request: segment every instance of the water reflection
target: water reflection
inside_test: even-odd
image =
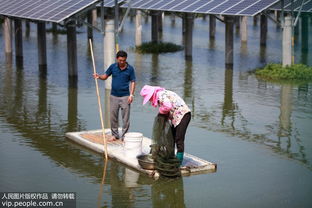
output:
[[[247,56],[248,55],[248,51],[247,42],[241,42],[241,46],[240,49],[241,55],[243,55]]]
[[[185,207],[184,196],[184,190],[183,179],[181,176],[180,178],[174,179],[165,179],[157,181],[155,181],[152,185],[152,199],[153,207],[157,208],[160,207],[172,207],[183,208]]]
[[[152,60],[151,71],[150,81],[150,85],[158,86],[159,84],[159,74],[158,76],[159,70],[159,58],[158,54],[152,54],[151,56]]]
[[[80,128],[78,128],[78,101],[78,81],[76,77],[70,77],[68,83],[68,92],[67,119],[68,121],[67,132],[77,131],[76,130]]]
[[[190,61],[186,60],[185,62],[184,79],[184,90],[183,97],[186,102],[187,103],[191,103],[193,99],[193,76],[192,61]]]
[[[259,59],[260,63],[265,64],[266,62],[266,57],[267,53],[266,55],[267,51],[265,50],[267,50],[266,46],[260,46],[259,57]]]
[[[216,42],[215,38],[210,36],[209,41],[209,43],[208,48],[211,49],[215,49],[216,47]]]
[[[282,87],[281,85],[280,101],[281,99],[280,112],[279,120],[280,122],[280,128],[278,133],[278,137],[289,137],[291,134],[292,129],[291,128],[291,121],[292,101],[292,86],[290,85],[283,85]]]
[[[234,125],[235,119],[235,106],[233,103],[233,70],[231,69],[227,69],[225,70],[224,89],[224,97],[223,108],[222,112],[221,125],[224,127],[226,118],[229,118],[230,122],[230,125],[232,129],[235,129]]]
[[[211,131],[222,132],[232,136],[237,136],[244,140],[258,143],[269,147],[274,151],[280,154],[298,161],[310,169],[312,169],[311,164],[311,156],[308,155],[309,152],[304,145],[309,145],[309,141],[304,137],[307,135],[301,135],[302,130],[300,126],[293,124],[292,112],[294,99],[298,102],[298,99],[303,101],[307,105],[311,104],[308,97],[310,95],[309,91],[309,85],[303,85],[298,89],[299,97],[293,97],[293,92],[296,86],[289,84],[279,84],[280,92],[274,93],[274,98],[267,95],[272,93],[272,88],[277,87],[263,80],[257,80],[247,73],[239,75],[241,86],[233,86],[233,69],[225,69],[224,80],[224,95],[222,105],[214,105],[204,108],[205,103],[196,97],[196,106],[194,122],[198,125]],[[235,94],[241,99],[245,99],[239,94],[251,86],[256,86],[255,91],[257,95],[247,98],[254,101],[252,106],[247,106],[247,112],[245,103],[236,103],[233,98]],[[270,105],[279,96],[279,106],[276,106],[280,113],[274,117],[272,113],[265,115],[267,110],[275,111],[275,107]],[[270,106],[265,111],[262,105],[257,103],[259,98],[257,96],[262,97],[259,99],[269,99],[263,102]],[[252,122],[264,123],[263,130],[260,125],[255,128]]]
[[[104,165],[102,177],[100,188],[98,195],[97,207],[100,208],[101,206],[103,194],[104,186],[106,178],[107,165],[108,161],[104,159],[106,158],[104,157],[103,156]]]
[[[112,207],[134,207],[134,196],[135,198],[133,191],[131,187],[127,187],[126,179],[131,180],[133,181],[130,183],[136,183],[136,175],[135,178],[129,179],[129,176],[126,175],[127,168],[125,168],[115,163],[111,163],[110,170],[110,183],[111,187],[112,203]]]

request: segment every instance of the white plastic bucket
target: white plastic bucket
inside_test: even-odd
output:
[[[142,144],[143,134],[138,132],[128,132],[130,133],[126,133],[124,139],[124,150],[127,157],[134,157],[134,158],[139,155],[142,154]]]

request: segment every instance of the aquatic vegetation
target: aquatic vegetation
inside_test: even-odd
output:
[[[284,67],[280,64],[268,64],[263,68],[257,69],[255,73],[258,77],[269,80],[274,80],[278,81],[279,80],[300,81],[312,81],[312,67],[310,67],[306,65],[300,64],[296,64],[289,66]]]
[[[178,51],[183,50],[183,46],[178,45],[173,43],[167,42],[158,42],[160,43],[153,42],[144,42],[146,43],[142,43],[142,45],[136,47],[136,50],[141,53],[161,53],[174,52]]]

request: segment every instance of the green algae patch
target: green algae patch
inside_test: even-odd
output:
[[[173,43],[167,42],[158,42],[160,43],[152,42],[144,42],[146,43],[142,43],[142,45],[136,47],[136,50],[141,53],[161,53],[176,52],[184,49],[183,48],[183,47],[179,45]]]
[[[263,68],[257,69],[255,73],[257,77],[268,80],[281,81],[312,81],[312,67],[310,67],[306,65],[300,64],[296,64],[289,66],[284,67],[280,64],[268,64]]]

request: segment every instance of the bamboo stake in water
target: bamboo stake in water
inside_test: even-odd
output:
[[[101,123],[102,129],[102,133],[104,144],[104,149],[105,157],[106,161],[108,159],[107,152],[107,143],[105,135],[105,131],[103,119],[102,109],[100,96],[98,84],[98,80],[99,79],[95,78],[96,90],[98,100],[98,104],[100,116]],[[92,60],[93,66],[93,70],[94,74],[96,74],[96,70],[94,58],[93,52],[92,41],[90,38],[89,41],[90,47]]]

